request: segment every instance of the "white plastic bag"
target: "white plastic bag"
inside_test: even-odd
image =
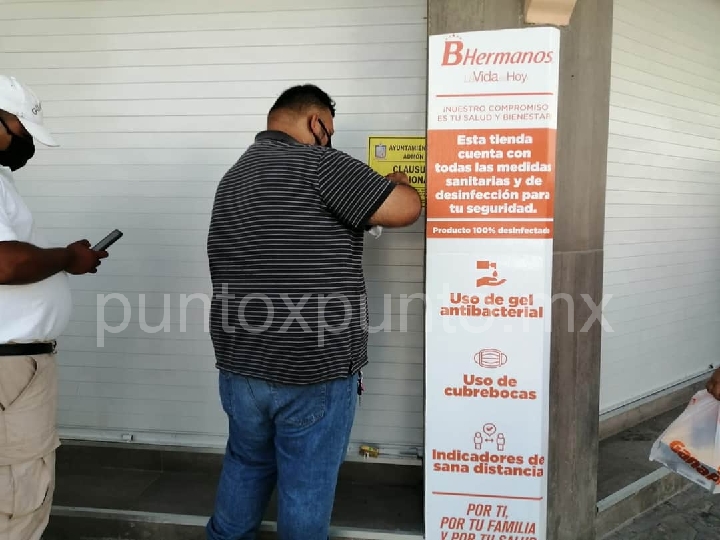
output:
[[[720,429],[718,429],[720,421],[720,402],[704,389],[696,393],[684,411],[665,431],[657,440],[651,449],[650,460],[655,461],[674,472],[714,493],[720,493]]]

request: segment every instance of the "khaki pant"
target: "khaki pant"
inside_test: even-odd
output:
[[[56,428],[57,384],[56,360],[54,355],[41,355],[32,357],[0,357],[0,540],[39,540],[48,524],[55,483],[55,452],[59,444]]]

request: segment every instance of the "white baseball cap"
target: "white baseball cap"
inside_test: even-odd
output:
[[[13,77],[0,74],[0,109],[16,116],[28,132],[34,138],[46,146],[55,147],[59,146],[47,129],[44,125],[42,109],[42,103],[33,91]]]

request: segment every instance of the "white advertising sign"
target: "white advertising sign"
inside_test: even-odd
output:
[[[546,540],[550,338],[556,127],[559,66],[559,31],[554,28],[528,28],[431,36],[429,40],[427,164],[427,197],[425,494],[425,538],[429,540]]]

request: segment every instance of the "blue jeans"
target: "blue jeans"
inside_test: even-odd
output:
[[[219,384],[222,406],[229,419],[229,436],[213,514],[206,527],[208,540],[254,540],[274,488],[277,487],[277,531],[279,540],[327,540],[339,469],[346,455],[357,402],[357,376],[306,386],[279,385],[221,371]]]

